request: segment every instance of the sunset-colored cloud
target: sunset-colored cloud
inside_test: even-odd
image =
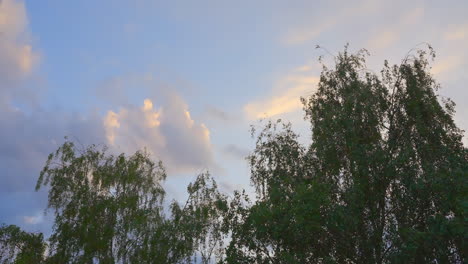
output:
[[[379,28],[377,33],[370,37],[367,42],[367,47],[372,50],[383,50],[397,43],[403,33],[404,32],[410,29],[410,27],[415,25],[421,21],[424,15],[424,8],[418,7],[405,12],[396,20],[397,22],[393,24]]]
[[[399,36],[398,32],[393,30],[389,30],[387,31],[379,32],[378,34],[374,36],[369,40],[368,45],[371,49],[384,49],[395,43],[398,40]]]
[[[34,65],[39,61],[39,54],[33,50],[28,35],[28,21],[25,7],[23,2],[14,0],[2,0],[0,3],[0,77],[4,80],[10,81],[14,79],[22,77],[28,74],[32,71]]]
[[[143,104],[140,108],[129,106],[121,109],[117,112],[109,111],[103,121],[108,143],[114,148],[127,153],[131,153],[144,148],[157,158],[163,161],[169,170],[178,172],[193,169],[208,167],[212,164],[212,150],[209,129],[202,123],[198,123],[193,120],[187,106],[180,97],[173,95],[166,100],[164,105],[155,110],[152,99],[145,99]]]
[[[106,137],[108,141],[109,144],[113,145],[115,140],[115,128],[119,128],[120,126],[120,124],[118,120],[119,115],[116,113],[112,111],[108,111],[108,112],[104,119],[104,126],[106,130]]]
[[[442,58],[437,60],[431,70],[431,73],[435,75],[442,75],[455,69],[459,68],[459,66],[463,64],[464,60],[464,58],[459,56],[452,56],[444,57]]]
[[[357,1],[348,4],[345,2],[336,2],[339,4],[335,6],[331,3],[328,10],[321,11],[319,16],[315,16],[311,15],[311,17],[317,17],[321,18],[306,22],[301,25],[292,26],[282,37],[281,40],[284,44],[291,45],[298,45],[307,43],[307,42],[317,38],[322,34],[330,31],[344,24],[348,24],[349,20],[376,12],[377,9],[381,8],[381,3],[373,0],[363,0]]]
[[[463,40],[467,38],[468,36],[468,24],[464,24],[460,25],[455,25],[451,26],[447,32],[445,33],[444,38],[446,40],[452,41]]]
[[[247,118],[251,120],[263,118],[268,118],[296,111],[301,109],[302,105],[300,101],[300,97],[312,94],[318,82],[318,77],[312,76],[309,74],[302,72],[310,66],[302,66],[297,69],[279,81],[276,86],[276,91],[270,96],[265,99],[251,102],[244,106],[244,111],[247,116]]]
[[[285,44],[292,45],[304,44],[304,43],[317,37],[322,33],[330,29],[340,21],[335,16],[334,18],[330,18],[323,22],[316,25],[304,27],[303,28],[295,29],[290,30],[284,38],[283,41]]]

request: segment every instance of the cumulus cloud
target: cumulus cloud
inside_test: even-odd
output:
[[[172,94],[165,100],[165,104],[156,107],[151,99],[145,99],[141,107],[130,106],[122,108],[117,112],[109,111],[104,119],[104,125],[106,133],[107,142],[117,150],[129,153],[139,149],[145,148],[153,155],[157,158],[163,161],[170,171],[181,172],[194,169],[209,168],[213,161],[209,129],[202,123],[198,123],[193,120],[191,116],[187,105],[179,96]]]
[[[146,99],[140,107],[128,105],[117,110],[108,112],[104,115],[94,112],[84,115],[56,111],[52,112],[37,107],[26,113],[7,104],[0,104],[0,122],[3,126],[0,130],[0,201],[15,201],[12,207],[8,202],[0,203],[0,221],[21,225],[26,228],[48,227],[47,221],[35,214],[45,208],[47,197],[46,193],[34,193],[34,186],[40,171],[44,165],[48,154],[55,150],[64,140],[65,135],[77,143],[78,147],[93,144],[106,144],[111,146],[110,150],[115,153],[124,152],[128,154],[145,147],[152,154],[155,159],[161,159],[170,172],[192,172],[201,168],[209,168],[212,163],[212,154],[209,131],[204,124],[196,122],[191,116],[187,105],[178,95],[166,96],[161,104],[156,104],[154,100]]]
[[[32,106],[27,112],[13,105],[13,95],[25,95],[18,92],[29,80],[40,58],[29,37],[27,12],[23,2],[14,0],[0,0],[0,125],[0,201],[15,201],[14,206],[7,202],[0,203],[0,221],[22,225],[40,225],[43,220],[34,213],[44,208],[47,196],[43,193],[35,193],[34,188],[38,175],[44,164],[48,154],[55,150],[63,141],[64,135],[82,145],[107,143],[113,146],[115,151],[129,153],[145,147],[171,168],[192,168],[200,166],[209,165],[212,159],[208,129],[191,118],[188,107],[181,98],[176,96],[168,97],[167,103],[156,109],[151,100],[145,100],[143,107],[126,106],[115,112],[110,111],[104,116],[96,112],[83,115],[43,109],[40,104]],[[118,103],[124,106],[128,99],[126,83],[122,83],[121,91]],[[145,78],[135,78],[139,80],[135,85],[146,85],[151,78],[148,74]],[[108,90],[110,95],[115,94],[117,87],[111,83]]]
[[[275,88],[276,88],[274,93],[266,98],[251,102],[244,106],[244,111],[248,119],[252,120],[264,118],[268,118],[296,111],[302,109],[302,104],[299,97],[311,95],[316,87],[319,79],[310,72],[310,66],[306,65],[299,67],[278,81]]]

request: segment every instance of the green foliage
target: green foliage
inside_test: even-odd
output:
[[[189,196],[186,203],[182,209],[177,203],[172,203],[172,213],[175,218],[175,222],[179,225],[183,225],[186,232],[186,237],[190,237],[197,254],[191,260],[196,261],[199,254],[201,263],[210,263],[213,258],[220,259],[223,254],[223,247],[227,232],[223,225],[224,215],[227,211],[227,197],[219,192],[216,183],[212,177],[207,172],[199,175],[196,180],[187,187]]]
[[[365,65],[366,50],[351,55],[346,49],[335,58],[336,65],[331,70],[324,66],[316,94],[302,99],[306,116],[312,126],[312,144],[308,147],[301,146],[288,124],[278,129],[280,122],[270,123],[258,134],[256,148],[250,157],[251,179],[257,193],[257,201],[251,206],[247,206],[240,200],[246,200],[238,195],[239,201],[233,205],[232,240],[226,251],[228,263],[447,263],[462,263],[466,258],[466,232],[468,152],[462,143],[462,131],[453,123],[454,103],[448,100],[442,105],[436,92],[439,87],[430,74],[427,55],[435,56],[430,46],[429,53],[422,51],[408,54],[401,64],[390,67],[386,61],[380,76],[368,71]]]
[[[13,225],[5,226],[7,225],[0,225],[0,264],[18,264],[41,263],[43,262],[46,245],[43,240],[43,234],[28,233]]]
[[[37,183],[37,189],[44,185],[50,185],[48,206],[55,212],[54,232],[50,238],[50,263],[93,263],[97,261],[101,263],[130,262],[136,259],[145,259],[152,235],[166,224],[162,212],[162,204],[164,197],[164,191],[160,184],[166,176],[161,164],[154,164],[145,153],[139,152],[130,157],[106,155],[92,146],[78,155],[72,142],[67,142],[54,153],[50,155]],[[151,251],[162,251],[161,254],[168,255],[168,249],[156,247],[151,247]]]
[[[107,155],[105,149],[101,150],[92,145],[80,153],[72,142],[67,142],[54,153],[50,155],[37,183],[37,189],[44,185],[50,186],[48,207],[55,212],[54,231],[50,238],[50,255],[47,263],[178,263],[191,261],[200,253],[204,263],[208,263],[215,249],[222,244],[220,229],[221,214],[225,207],[225,197],[218,192],[215,181],[206,173],[199,175],[196,181],[188,187],[189,197],[184,208],[173,202],[170,216],[165,215],[168,211],[164,206],[165,192],[161,184],[167,176],[161,163],[154,163],[146,152],[138,152],[128,157],[122,154],[118,156]]]
[[[37,182],[36,189],[46,187],[49,191],[48,207],[55,215],[53,232],[48,241],[48,255],[44,254],[46,246],[41,235],[27,233],[14,226],[0,226],[0,263],[210,263],[215,260],[221,263],[465,263],[467,257],[468,151],[462,144],[463,132],[454,124],[453,117],[455,104],[449,100],[442,100],[436,93],[439,86],[430,74],[429,56],[435,56],[431,48],[408,53],[400,65],[389,66],[386,61],[379,76],[365,67],[366,50],[351,54],[346,49],[335,58],[335,66],[330,69],[324,66],[316,92],[308,98],[302,98],[306,117],[311,122],[312,142],[309,146],[301,146],[289,123],[269,122],[259,133],[251,132],[257,138],[255,150],[248,158],[251,169],[251,180],[257,199],[251,200],[245,192],[235,191],[231,199],[219,192],[217,185],[208,172],[201,173],[187,188],[188,198],[183,206],[175,201],[167,204],[163,184],[166,174],[161,162],[154,163],[147,153],[139,151],[132,155],[111,155],[93,145],[84,150],[78,150],[72,142],[66,142],[48,158]]]

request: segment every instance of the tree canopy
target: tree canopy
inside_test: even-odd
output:
[[[55,212],[54,232],[49,239],[50,255],[47,262],[54,263],[171,263],[190,262],[200,254],[205,262],[210,259],[214,249],[222,242],[218,221],[219,215],[226,206],[225,197],[218,192],[215,180],[206,173],[200,174],[193,184],[188,185],[189,198],[183,209],[174,200],[168,209],[164,207],[165,192],[162,186],[166,174],[161,162],[156,163],[151,160],[148,153],[139,151],[131,156],[106,154],[106,149],[99,149],[93,145],[84,150],[79,151],[72,142],[66,142],[55,153],[51,154],[38,180],[36,190],[45,185],[50,186],[48,207]]]
[[[436,94],[439,86],[430,73],[429,56],[435,56],[430,46],[428,51],[420,50],[405,57],[400,65],[389,66],[387,61],[379,75],[367,69],[365,64],[366,50],[351,54],[346,49],[336,57],[334,67],[330,69],[324,65],[316,93],[308,98],[302,98],[307,120],[311,122],[312,142],[310,146],[301,146],[289,124],[279,128],[277,123],[270,123],[259,133],[255,150],[250,157],[252,183],[256,188],[258,199],[254,205],[241,212],[241,220],[233,224],[233,238],[226,255],[229,263],[462,263],[466,257],[466,244],[468,153],[462,142],[463,133],[453,122],[454,102],[442,99]]]
[[[167,174],[161,162],[153,162],[148,153],[141,151],[129,156],[108,154],[107,150],[93,145],[80,150],[69,140],[49,157],[37,183],[36,189],[47,187],[49,191],[48,208],[55,216],[52,235],[47,239],[48,254],[43,253],[46,247],[41,234],[27,233],[14,226],[1,226],[0,231],[0,259],[4,263],[41,263],[207,263],[215,261],[219,263],[464,263],[467,257],[468,151],[462,142],[463,134],[453,120],[455,103],[438,95],[439,85],[430,73],[430,61],[435,55],[430,45],[427,50],[410,51],[399,65],[390,66],[387,60],[378,75],[366,67],[367,50],[350,53],[347,48],[335,57],[335,64],[330,68],[324,65],[316,92],[308,98],[301,98],[306,120],[310,122],[312,135],[309,145],[302,145],[289,123],[270,121],[260,131],[251,130],[257,144],[248,159],[251,170],[251,181],[257,197],[249,197],[245,191],[236,191],[230,196],[220,192],[215,181],[208,172],[201,173],[187,188],[188,197],[185,203],[167,202],[163,184]]]
[[[30,233],[23,231],[18,227],[13,225],[0,225],[0,264],[19,264],[40,263],[44,260],[44,256],[46,245],[43,239],[43,235],[40,233]]]

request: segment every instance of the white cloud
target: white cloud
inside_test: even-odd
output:
[[[145,148],[158,159],[161,159],[170,171],[181,172],[194,169],[208,168],[212,165],[212,148],[210,140],[210,133],[207,127],[202,123],[198,123],[193,120],[186,104],[178,95],[171,95],[165,100],[165,104],[156,109],[151,99],[145,99],[142,107],[136,107],[130,106],[125,108],[121,108],[118,112],[109,111],[104,119],[104,125],[106,133],[106,137],[109,144],[120,151],[131,153],[139,149]]]

